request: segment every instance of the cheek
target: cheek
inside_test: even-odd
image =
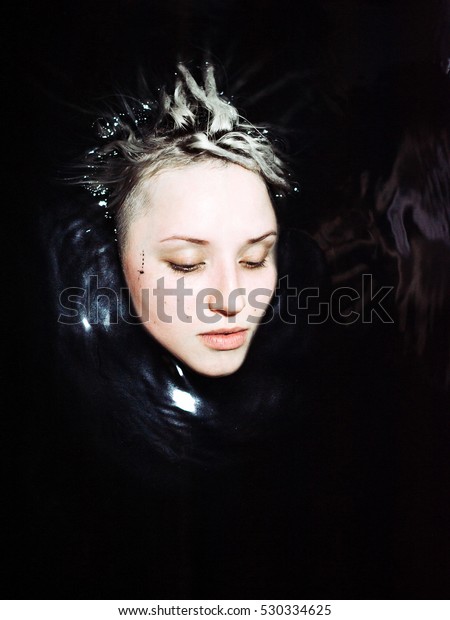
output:
[[[155,336],[168,333],[172,337],[185,333],[191,329],[192,324],[195,320],[195,301],[197,292],[185,278],[183,286],[179,283],[180,277],[161,272],[156,274],[149,269],[146,273],[135,279],[133,288],[131,292],[133,298],[138,297],[141,304],[141,314],[148,330]],[[188,317],[193,317],[189,322]],[[177,281],[179,285],[177,289]]]
[[[273,293],[276,287],[277,279],[277,269],[275,265],[273,265],[270,269],[270,270],[266,277],[267,288],[270,288]]]
[[[151,322],[154,322],[156,307],[156,298],[154,292],[158,285],[158,276],[155,276],[146,264],[139,263],[137,259],[133,259],[124,260],[123,267],[126,282],[128,287],[135,312],[142,322],[148,328]]]
[[[141,314],[145,315],[145,310],[152,306],[155,295],[155,290],[162,285],[157,282],[164,274],[158,272],[158,266],[156,266],[146,251],[130,251],[124,256],[123,263],[123,270],[126,282],[129,289],[134,306]]]
[[[270,297],[276,288],[277,276],[277,270],[275,265],[258,270],[250,271],[247,277],[247,289],[250,291],[260,290],[266,292],[266,296],[270,292]]]
[[[251,278],[248,288],[248,301],[249,311],[252,316],[260,317],[264,314],[269,303],[272,298],[276,288],[277,280],[277,271],[275,265],[261,270],[258,274]]]

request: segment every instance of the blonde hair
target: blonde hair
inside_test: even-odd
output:
[[[98,120],[97,125],[101,144],[87,153],[82,164],[86,174],[76,178],[76,182],[84,184],[93,195],[102,197],[98,204],[115,211],[119,241],[122,245],[130,221],[138,211],[140,204],[140,189],[143,181],[168,168],[179,168],[202,161],[216,159],[237,164],[260,175],[271,192],[282,194],[290,189],[287,168],[280,156],[268,128],[255,126],[239,115],[238,110],[217,90],[214,66],[205,62],[202,86],[197,82],[185,65],[180,63],[172,95],[162,88],[158,103],[151,99],[135,100],[132,105],[122,96],[123,110]]]

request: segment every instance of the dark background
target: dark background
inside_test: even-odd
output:
[[[302,188],[301,204],[296,208],[293,224],[313,230],[322,214],[336,208],[336,192],[371,159],[388,169],[395,146],[395,133],[410,98],[417,95],[414,83],[419,73],[449,62],[449,9],[445,0],[415,1],[354,0],[328,1],[216,1],[212,0],[165,2],[146,0],[118,0],[110,2],[42,3],[25,2],[6,12],[5,60],[7,93],[5,122],[8,138],[6,163],[14,165],[7,186],[16,196],[7,209],[8,226],[5,240],[16,262],[26,269],[34,257],[33,245],[36,212],[46,203],[42,198],[67,160],[80,154],[91,138],[92,107],[101,108],[116,93],[135,89],[140,68],[153,86],[163,82],[173,73],[176,61],[181,58],[194,64],[202,62],[208,53],[224,73],[223,88],[233,94],[236,105],[254,122],[263,121],[290,128],[286,140],[295,157],[294,171]],[[16,236],[8,233],[14,229],[26,241],[17,253]]]
[[[134,89],[138,68],[144,69],[153,85],[166,81],[179,58],[201,63],[208,51],[222,69],[237,104],[253,122],[264,121],[290,128],[286,138],[294,154],[294,170],[301,188],[300,200],[289,217],[293,225],[314,233],[319,221],[342,203],[342,189],[370,160],[380,170],[392,161],[398,118],[389,113],[405,103],[402,88],[407,74],[412,94],[415,74],[445,62],[449,55],[448,10],[445,1],[333,1],[323,2],[206,0],[173,2],[126,0],[104,2],[20,3],[7,21],[5,65],[11,78],[4,97],[10,106],[4,118],[9,136],[3,146],[6,164],[14,164],[4,184],[5,311],[4,340],[11,344],[6,362],[11,375],[6,411],[6,483],[3,491],[12,515],[5,536],[12,550],[5,575],[16,575],[6,597],[28,598],[27,583],[21,583],[21,565],[13,567],[15,559],[26,563],[27,502],[21,482],[25,454],[34,442],[29,432],[39,409],[52,408],[52,379],[51,344],[47,340],[46,321],[48,301],[41,293],[46,290],[45,247],[36,233],[42,212],[54,208],[61,189],[56,179],[63,163],[82,151],[89,138],[92,106],[118,91]],[[364,595],[413,598],[420,583],[424,598],[442,597],[449,572],[442,553],[448,543],[448,504],[441,494],[449,472],[441,451],[433,461],[433,450],[448,430],[441,395],[427,387],[414,391],[421,370],[407,364],[395,379],[379,366],[380,357],[366,358],[365,332],[350,345],[341,333],[335,337],[341,352],[335,383],[352,355],[359,356],[361,374],[369,393],[401,388],[404,409],[380,412],[380,422],[362,417],[361,425],[371,424],[380,436],[388,417],[390,433],[387,461],[396,463],[400,490],[391,511],[400,511],[398,533],[405,541],[397,547],[404,554],[398,575],[392,577],[385,589],[365,587]],[[363,403],[367,395],[350,385],[348,397]],[[373,480],[375,495],[381,496],[380,481]],[[381,349],[391,337],[385,335]]]
[[[4,152],[6,168],[4,246],[8,258],[5,281],[15,285],[19,273],[21,306],[30,306],[29,298],[36,299],[30,320],[13,327],[24,350],[29,351],[30,333],[39,331],[43,301],[39,299],[40,283],[45,276],[41,267],[36,231],[40,216],[60,189],[57,180],[67,162],[80,155],[92,138],[93,110],[111,102],[117,92],[135,91],[140,69],[153,87],[173,74],[176,61],[181,58],[196,65],[209,53],[225,77],[219,81],[234,97],[235,103],[254,123],[269,122],[285,130],[285,140],[294,157],[294,173],[302,193],[288,217],[289,223],[314,233],[322,217],[342,207],[342,189],[358,181],[358,174],[368,167],[376,174],[385,174],[391,166],[404,116],[411,105],[420,109],[424,76],[449,62],[449,7],[445,0],[386,1],[382,0],[300,1],[188,1],[118,0],[109,2],[43,3],[24,2],[5,12],[5,116],[6,142]],[[431,95],[431,101],[439,99],[438,93]]]

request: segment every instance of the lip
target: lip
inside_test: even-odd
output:
[[[215,330],[205,333],[199,335],[205,345],[211,349],[223,351],[236,349],[241,347],[247,340],[248,328],[234,327],[236,328],[226,328]]]

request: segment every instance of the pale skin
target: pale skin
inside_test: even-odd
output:
[[[273,207],[264,182],[259,175],[236,164],[208,161],[176,169],[166,169],[143,183],[139,198],[143,202],[138,216],[130,222],[122,252],[123,268],[134,306],[146,330],[179,360],[197,372],[211,376],[225,376],[237,371],[244,361],[261,317],[274,291],[277,277],[275,254],[277,224]],[[176,295],[177,283],[180,291],[182,285],[185,293]]]

